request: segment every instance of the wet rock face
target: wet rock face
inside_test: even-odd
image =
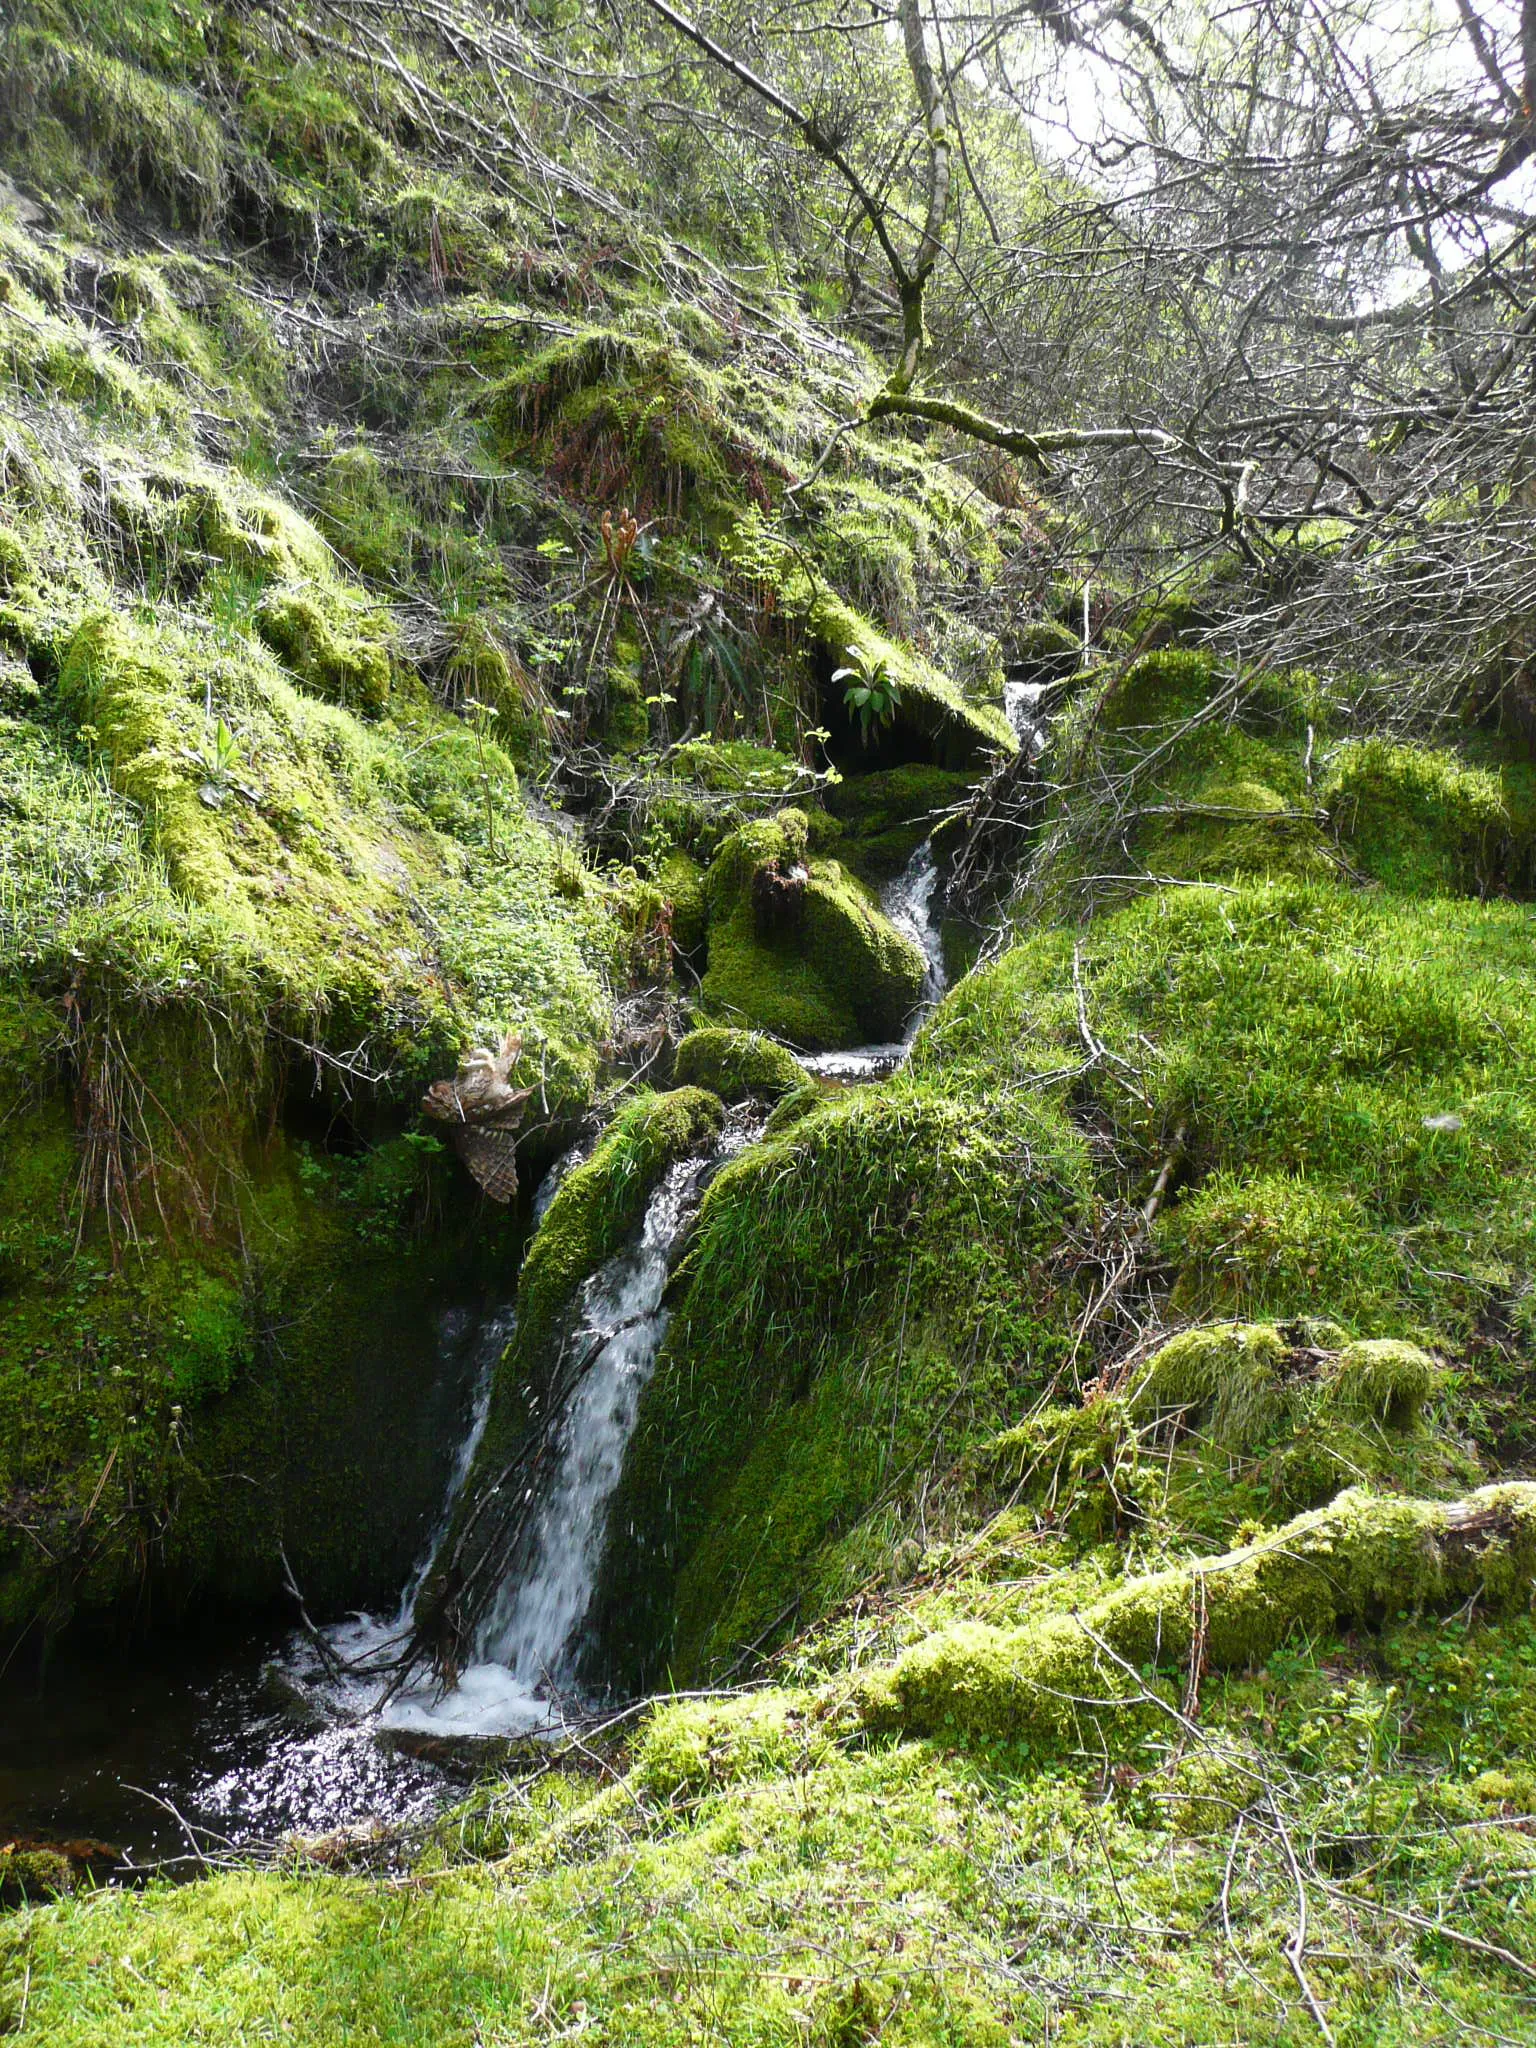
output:
[[[803,862],[778,856],[763,863],[752,875],[751,898],[756,932],[759,940],[767,943],[796,934],[802,921],[806,886],[809,880],[809,871]]]

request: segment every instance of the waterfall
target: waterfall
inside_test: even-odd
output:
[[[1039,714],[1039,705],[1048,687],[1046,683],[1009,679],[1004,684],[1004,709],[1022,748],[1032,756],[1042,753],[1046,743],[1046,722]]]
[[[925,963],[922,986],[902,1039],[800,1058],[802,1067],[820,1078],[847,1081],[869,1080],[888,1074],[900,1065],[924,1020],[943,994],[947,983],[941,935],[935,913],[939,876],[931,838],[918,847],[901,873],[885,884],[880,893],[881,907],[889,921],[919,948]]]
[[[528,1733],[559,1724],[562,1687],[569,1688],[602,1555],[607,1512],[669,1318],[661,1300],[676,1250],[715,1169],[757,1135],[757,1113],[738,1109],[711,1151],[673,1165],[654,1188],[637,1235],[583,1283],[568,1341],[572,1357],[592,1354],[555,1425],[555,1470],[506,1563],[505,1575],[476,1634],[474,1660],[445,1695],[424,1676],[394,1695],[379,1716],[383,1726],[443,1735]],[[432,1568],[437,1548],[473,1461],[489,1404],[491,1374],[511,1331],[507,1317],[487,1340],[488,1364],[435,1539],[412,1578],[398,1616],[386,1623],[361,1615],[327,1632],[333,1647],[353,1665],[384,1662],[408,1630],[412,1602]],[[540,1220],[563,1174],[581,1155],[570,1155],[553,1170],[536,1197],[535,1214]]]
[[[476,1649],[480,1662],[501,1665],[530,1693],[568,1681],[572,1655],[597,1575],[608,1502],[619,1481],[623,1458],[668,1320],[661,1302],[674,1246],[697,1205],[704,1178],[717,1159],[714,1154],[672,1166],[651,1197],[637,1241],[610,1260],[584,1283],[573,1348],[600,1346],[573,1393],[559,1424],[557,1472],[538,1507],[520,1558],[514,1560],[478,1631]]]

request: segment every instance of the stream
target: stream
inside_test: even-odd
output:
[[[493,1373],[515,1326],[510,1304],[440,1317],[436,1369],[460,1388],[461,1434],[436,1528],[392,1614],[353,1613],[318,1632],[215,1633],[139,1648],[109,1664],[66,1643],[41,1694],[9,1699],[0,1737],[0,1833],[56,1841],[106,1838],[118,1853],[114,1876],[127,1881],[148,1867],[200,1869],[202,1853],[262,1849],[294,1834],[313,1838],[379,1820],[394,1825],[428,1817],[465,1789],[475,1738],[546,1736],[593,1710],[572,1679],[601,1557],[608,1506],[668,1322],[663,1296],[669,1272],[713,1173],[761,1133],[762,1111],[733,1109],[714,1147],[671,1168],[656,1186],[635,1236],[583,1283],[573,1341],[594,1350],[559,1423],[554,1470],[477,1632],[474,1660],[446,1693],[424,1673],[383,1703],[389,1670],[469,1472],[487,1419]],[[853,1084],[898,1067],[947,980],[935,912],[939,873],[928,841],[881,893],[886,915],[920,947],[926,966],[920,995],[902,1040],[803,1060],[808,1072]],[[537,1223],[579,1150],[552,1167],[534,1201]]]
[[[667,1323],[662,1296],[676,1251],[715,1170],[760,1133],[760,1112],[735,1110],[715,1147],[668,1170],[653,1193],[636,1236],[583,1283],[574,1342],[600,1345],[561,1418],[555,1475],[478,1633],[475,1661],[446,1694],[425,1675],[381,1705],[388,1666],[408,1630],[411,1610],[468,1477],[488,1412],[492,1375],[515,1325],[512,1307],[442,1318],[439,1365],[458,1368],[467,1383],[463,1430],[436,1529],[392,1614],[355,1613],[311,1635],[225,1634],[154,1646],[110,1667],[65,1646],[42,1694],[9,1700],[0,1738],[0,1831],[54,1841],[110,1840],[119,1879],[152,1865],[200,1869],[200,1851],[255,1850],[297,1833],[311,1838],[376,1820],[397,1824],[428,1817],[463,1789],[470,1763],[461,1738],[550,1734],[592,1710],[571,1679],[600,1558],[608,1505]],[[579,1151],[556,1163],[534,1203],[537,1222]]]
[[[937,863],[931,840],[925,840],[915,851],[904,870],[880,890],[881,907],[889,921],[921,950],[925,965],[920,992],[901,1039],[825,1053],[799,1056],[801,1065],[814,1077],[846,1083],[862,1082],[884,1077],[895,1071],[905,1059],[921,1025],[946,990],[947,978],[941,934],[934,909],[939,880]]]

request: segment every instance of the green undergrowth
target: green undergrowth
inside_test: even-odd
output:
[[[967,798],[975,777],[966,770],[941,770],[918,764],[845,777],[825,792],[826,809],[844,826],[839,856],[864,880],[878,884],[899,873],[946,812]]]
[[[1409,743],[1360,733],[1347,678],[1329,683],[1306,671],[1266,673],[1240,679],[1197,650],[1170,645],[1104,674],[1057,718],[1051,745],[1068,789],[1055,800],[1032,870],[1032,890],[1048,903],[1106,900],[1136,881],[1188,881],[1240,876],[1350,879],[1413,897],[1532,895],[1536,836],[1536,772],[1519,743],[1476,730]],[[1125,785],[1106,809],[1097,800],[1105,779]]]

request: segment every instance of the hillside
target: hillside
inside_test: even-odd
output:
[[[1100,235],[1073,313],[1037,281],[1039,331],[1079,322],[1083,355],[1052,382],[1010,353],[1031,292],[961,240],[922,298],[948,129],[906,7],[856,60],[919,107],[878,189],[796,30],[778,57],[814,112],[792,157],[762,110],[748,21],[632,11],[36,0],[0,29],[0,1678],[25,1734],[0,1746],[0,2028],[47,2043],[314,2042],[1404,2042],[1529,2040],[1536,2025],[1536,1000],[1536,729],[1529,678],[1524,455],[1497,486],[1471,478],[1487,376],[1467,370],[1408,504],[1410,425],[1369,414],[1347,452],[1336,391],[1326,463],[1369,503],[1264,516],[1231,426],[1155,438],[1136,393],[1184,374],[1175,328],[1102,311],[1125,252]],[[91,1843],[120,1751],[51,1749],[47,1701],[153,1665],[171,1644],[221,1693],[272,1656],[245,1786],[283,1784],[271,1827],[168,1770],[156,1780],[198,1868]],[[964,64],[944,73],[976,218],[1055,260],[1098,200]],[[366,1761],[344,1811],[305,1789],[333,1725]],[[1518,264],[1489,346],[1511,380],[1529,343]],[[1123,330],[1121,383],[1087,369],[1108,320]]]

